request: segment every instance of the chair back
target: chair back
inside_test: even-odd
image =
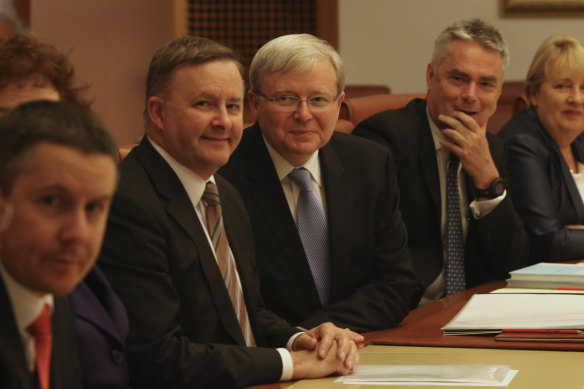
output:
[[[377,113],[390,109],[396,109],[401,108],[414,98],[424,98],[426,93],[409,93],[407,94],[385,94],[351,98],[347,98],[342,102],[339,117],[336,128],[337,131],[348,133],[352,132],[354,126],[363,120]]]

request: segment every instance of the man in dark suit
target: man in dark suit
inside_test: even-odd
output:
[[[44,101],[26,104],[15,109],[0,119],[0,317],[0,385],[3,389],[14,388],[80,388],[80,373],[74,334],[75,315],[69,294],[93,266],[98,255],[105,228],[109,208],[117,182],[116,149],[114,140],[99,121],[87,109],[76,104]]]
[[[479,19],[470,19],[454,23],[442,32],[435,42],[434,53],[426,73],[428,87],[426,100],[415,99],[402,109],[385,111],[360,123],[352,133],[372,139],[390,148],[396,164],[401,197],[400,207],[408,232],[409,246],[414,262],[414,267],[423,296],[420,305],[430,302],[449,294],[492,280],[506,279],[509,271],[524,266],[528,256],[527,238],[521,222],[512,205],[505,183],[506,149],[504,143],[486,131],[487,120],[495,112],[497,100],[501,92],[504,70],[508,60],[508,50],[499,30]],[[448,186],[448,167],[452,167],[452,186]],[[447,213],[447,204],[450,197],[452,205]]]
[[[138,388],[238,387],[292,378],[319,377],[333,373],[345,373],[358,364],[357,348],[353,340],[361,341],[360,335],[325,323],[303,334],[266,309],[260,297],[253,243],[248,216],[236,190],[215,171],[225,163],[239,142],[242,133],[244,86],[240,65],[232,50],[204,38],[186,36],[167,43],[154,54],[148,73],[145,118],[146,137],[121,163],[121,184],[115,198],[100,260],[101,267],[128,310],[131,325],[128,340],[128,356],[131,386]]]
[[[88,274],[86,279],[75,288],[72,294],[76,309],[77,318],[75,331],[82,372],[82,384],[85,389],[125,389],[128,385],[128,373],[124,355],[126,338],[129,325],[125,308],[97,267],[93,267]],[[0,115],[21,104],[37,100],[66,101],[84,102],[80,93],[81,87],[74,83],[74,69],[66,56],[48,43],[43,42],[30,35],[18,34],[11,38],[0,40]]]
[[[251,218],[261,280],[261,291],[268,308],[295,325],[308,327],[327,320],[358,332],[392,327],[398,324],[408,311],[415,284],[408,251],[406,231],[398,209],[399,197],[393,162],[387,150],[371,142],[333,131],[344,94],[344,73],[342,61],[334,49],[325,42],[309,34],[298,34],[279,37],[269,42],[256,53],[250,69],[251,89],[248,94],[252,111],[258,118],[258,123],[244,131],[242,142],[229,161],[220,171],[240,192]],[[304,234],[303,216],[301,186],[291,177],[298,171],[308,172],[308,185],[314,194],[325,223],[323,232]],[[325,250],[325,257],[317,257],[311,246],[311,236],[317,236]]]

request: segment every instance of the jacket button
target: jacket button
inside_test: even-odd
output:
[[[124,352],[118,349],[113,349],[112,352],[112,361],[115,363],[119,364],[123,362],[124,360]]]

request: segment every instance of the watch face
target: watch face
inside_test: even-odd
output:
[[[500,177],[499,177],[492,182],[490,189],[491,193],[493,197],[497,197],[502,195],[506,188],[506,184],[504,179]]]

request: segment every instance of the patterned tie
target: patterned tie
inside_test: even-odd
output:
[[[299,234],[305,251],[322,306],[327,305],[329,297],[329,281],[330,277],[329,262],[329,245],[327,221],[323,208],[314,195],[313,190],[311,176],[310,172],[304,168],[298,168],[291,171],[288,176],[301,188],[297,204],[297,222]]]
[[[207,228],[213,244],[218,264],[242,331],[247,346],[255,346],[255,340],[252,332],[248,314],[245,303],[241,285],[237,276],[236,262],[230,249],[223,223],[221,206],[217,186],[212,182],[207,182],[205,191],[202,197],[206,205],[206,214]]]
[[[50,307],[46,304],[37,318],[32,324],[28,326],[27,331],[34,337],[36,360],[36,369],[38,377],[40,389],[49,389],[50,366],[51,360],[52,340],[51,317]]]
[[[446,278],[446,295],[448,296],[462,291],[466,289],[465,280],[463,234],[458,181],[458,169],[460,161],[456,155],[451,153],[447,174],[446,193],[447,209],[446,213],[447,217],[447,255]]]

